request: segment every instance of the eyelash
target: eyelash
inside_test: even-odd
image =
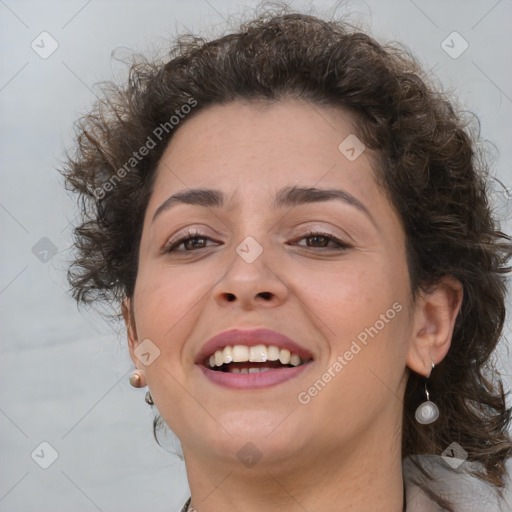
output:
[[[168,253],[175,252],[176,248],[188,241],[197,239],[213,240],[212,239],[197,231],[193,231],[189,230],[186,234],[178,239],[167,244],[162,250],[163,253]],[[347,244],[327,233],[316,231],[307,231],[299,240],[315,237],[321,237],[326,238],[336,243],[339,247],[330,248],[324,247],[315,248],[317,249],[329,249],[335,251],[343,251],[352,248],[352,245]],[[194,249],[187,251],[179,251],[182,252],[194,252]],[[309,249],[316,249],[313,247],[306,247]],[[203,247],[199,249],[204,249],[207,247]]]

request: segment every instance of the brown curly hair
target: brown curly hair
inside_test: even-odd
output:
[[[181,124],[209,105],[227,103],[236,99],[277,101],[287,98],[302,99],[322,106],[340,106],[354,115],[357,136],[379,155],[377,180],[400,215],[406,235],[408,263],[413,296],[437,283],[444,276],[453,276],[463,285],[464,297],[448,354],[435,370],[430,385],[441,415],[434,425],[417,426],[413,413],[422,399],[424,378],[410,371],[404,399],[402,456],[424,453],[438,454],[456,440],[483,469],[474,475],[494,485],[500,493],[505,481],[505,460],[512,455],[512,441],[507,432],[511,413],[491,356],[501,336],[505,315],[506,275],[512,251],[510,237],[501,232],[488,202],[488,180],[484,159],[477,149],[477,139],[443,92],[428,82],[414,58],[405,49],[380,43],[339,20],[326,20],[286,10],[277,12],[269,10],[242,24],[238,31],[210,41],[185,34],[177,39],[166,62],[139,61],[132,65],[126,86],[110,85],[101,101],[77,125],[75,153],[67,159],[63,172],[68,188],[79,194],[82,220],[75,230],[76,257],[68,272],[74,298],[81,304],[101,300],[119,307],[123,298],[132,296],[137,275],[138,252],[145,210],[151,193],[157,163],[174,132],[173,115]],[[133,156],[151,140],[154,147],[142,158]],[[452,506],[439,497],[437,502],[450,511]]]

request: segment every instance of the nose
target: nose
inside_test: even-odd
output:
[[[261,307],[275,307],[284,303],[289,295],[289,288],[279,270],[279,266],[268,250],[263,250],[256,259],[246,258],[240,245],[239,252],[234,251],[233,260],[213,289],[213,296],[218,305],[227,307],[231,304],[237,304],[241,309],[252,310]]]

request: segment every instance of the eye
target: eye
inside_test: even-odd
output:
[[[201,233],[197,231],[188,231],[185,235],[176,240],[171,240],[162,250],[163,253],[178,252],[191,252],[197,249],[202,249],[206,247],[206,241],[212,239]],[[178,248],[183,245],[185,250],[178,250]]]
[[[347,244],[327,233],[321,232],[317,232],[311,231],[299,240],[312,240],[314,245],[313,246],[306,243],[307,248],[321,248],[336,250],[345,250],[353,247]],[[332,242],[336,245],[333,247],[328,247],[329,242]]]
[[[175,240],[171,240],[162,250],[163,253],[180,252],[192,252],[199,249],[204,249],[208,240],[212,241],[212,239],[197,231],[188,231],[185,235]],[[348,249],[352,247],[327,233],[312,231],[309,232],[299,240],[312,240],[313,246],[307,243],[305,247],[313,249],[317,248],[321,249],[344,250]],[[335,247],[327,247],[330,242],[334,243]],[[178,249],[181,245],[185,249]]]

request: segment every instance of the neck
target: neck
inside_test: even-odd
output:
[[[285,510],[289,512],[317,512],[334,509],[338,512],[372,511],[377,508],[381,512],[402,512],[404,495],[400,441],[400,436],[396,436],[396,446],[383,440],[381,436],[375,436],[374,440],[366,439],[359,443],[352,443],[350,449],[345,446],[322,451],[302,452],[285,463],[264,465],[263,459],[251,468],[246,468],[238,461],[215,460],[214,456],[196,457],[184,450],[188,477],[192,497],[191,504],[199,512],[219,512],[225,510],[243,510],[247,512],[272,512]]]

